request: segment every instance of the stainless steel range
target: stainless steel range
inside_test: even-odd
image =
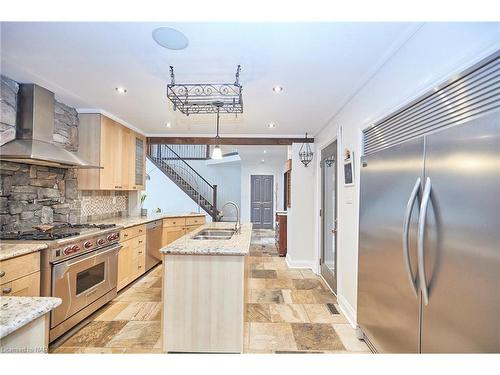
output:
[[[78,225],[65,224],[56,226],[49,231],[34,231],[2,234],[0,238],[6,240],[44,241],[49,248],[41,252],[41,295],[62,298],[62,304],[51,312],[49,340],[52,342],[112,299],[116,297],[118,252],[121,247],[119,243],[121,227],[105,225]]]

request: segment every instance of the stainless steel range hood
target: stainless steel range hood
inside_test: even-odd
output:
[[[16,134],[16,138],[0,147],[0,159],[5,160],[23,163],[58,167],[63,168],[101,168],[79,157],[76,153],[71,152],[53,143],[54,119],[54,94],[48,90],[35,84],[21,84],[18,95],[18,110]]]

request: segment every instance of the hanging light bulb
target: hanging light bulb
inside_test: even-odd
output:
[[[219,133],[219,123],[220,109],[223,105],[223,102],[219,101],[217,101],[212,103],[216,108],[217,106],[217,122],[215,142],[215,146],[213,150],[211,158],[215,160],[219,160],[223,158],[222,153],[222,151],[219,144],[220,140]]]
[[[213,150],[211,158],[215,160],[219,160],[222,159],[222,151],[219,145],[216,145]]]

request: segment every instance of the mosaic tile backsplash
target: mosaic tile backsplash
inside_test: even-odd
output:
[[[82,222],[108,219],[114,217],[127,216],[128,212],[128,193],[119,191],[80,191],[80,197]]]

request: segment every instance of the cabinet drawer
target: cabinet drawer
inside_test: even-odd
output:
[[[205,217],[187,217],[186,220],[186,226],[197,225],[205,224]]]
[[[144,234],[145,236],[146,230],[145,225],[139,225],[128,228],[127,228],[121,231],[121,239],[122,241],[130,239]]]
[[[135,249],[134,248],[132,259],[132,271],[134,275],[134,279],[139,276],[143,274],[145,271],[145,261],[146,259],[145,248],[140,246]]]
[[[2,261],[0,261],[0,285],[38,271],[40,270],[40,256],[39,252],[32,253]]]
[[[198,224],[196,225],[190,225],[186,226],[186,234],[189,233],[193,232],[194,231],[199,228],[199,227],[203,225],[204,224]]]
[[[12,281],[0,285],[0,296],[15,296],[32,297],[36,297],[40,296],[40,273],[39,271]]]
[[[146,234],[142,234],[138,236],[137,237],[137,246],[145,249],[146,243]]]
[[[163,219],[163,227],[179,227],[177,226],[184,227],[186,224],[186,218],[180,217],[176,218],[167,218]]]

